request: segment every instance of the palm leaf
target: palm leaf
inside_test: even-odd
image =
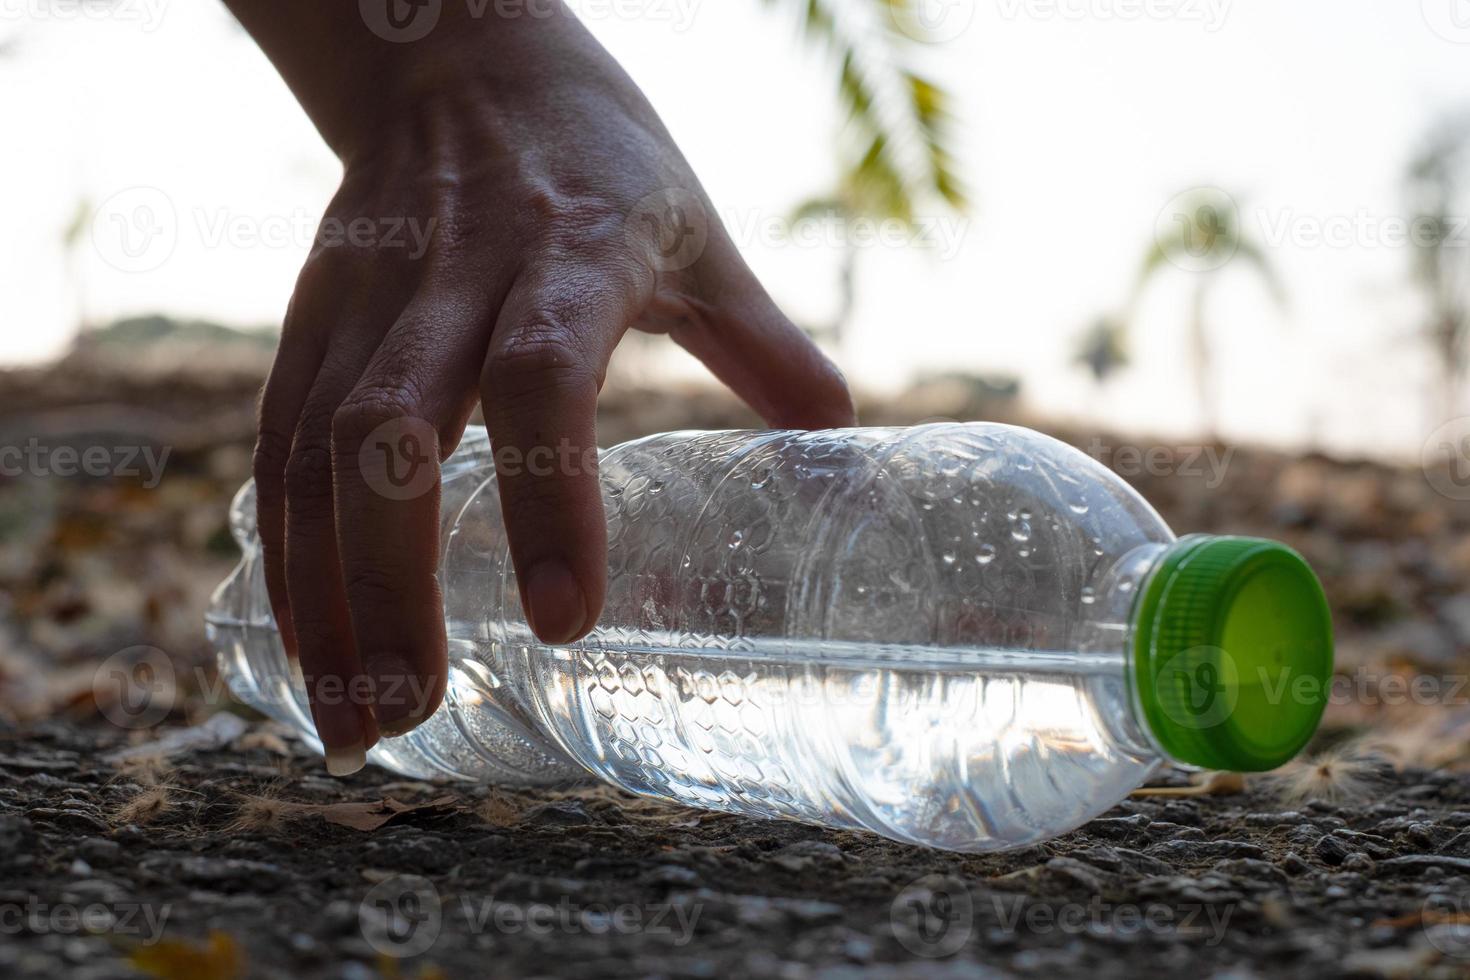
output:
[[[1287,303],[1286,290],[1266,252],[1243,231],[1234,202],[1222,192],[1202,190],[1186,200],[1179,210],[1180,219],[1164,233],[1156,235],[1141,264],[1134,288],[1134,302],[1161,271],[1168,267],[1189,268],[1192,263],[1210,271],[1223,268],[1237,261],[1250,267],[1258,274],[1276,303],[1284,308]]]
[[[762,0],[770,8],[793,7],[801,31],[809,41],[826,51],[838,64],[838,94],[846,112],[847,123],[842,144],[843,160],[838,195],[846,202],[842,211],[911,222],[918,209],[934,199],[958,211],[969,203],[950,146],[953,124],[950,94],[906,65],[916,41],[899,29],[897,17],[921,0]]]
[[[1235,256],[1253,267],[1267,288],[1268,293],[1276,304],[1283,309],[1287,308],[1288,302],[1286,289],[1275,267],[1264,252],[1255,242],[1245,239],[1237,239]]]

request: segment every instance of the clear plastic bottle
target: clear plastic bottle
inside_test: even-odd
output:
[[[1069,830],[1114,805],[1167,760],[1220,769],[1271,769],[1296,753],[1314,731],[1326,699],[1332,659],[1331,625],[1320,585],[1300,557],[1282,545],[1252,539],[1194,536],[1178,540],[1135,491],[1087,455],[1036,432],[998,424],[976,423],[811,432],[678,432],[648,437],[602,452],[601,477],[609,531],[609,588],[599,627],[577,644],[550,648],[531,635],[520,607],[486,436],[473,429],[445,469],[441,572],[448,622],[450,675],[444,707],[409,736],[381,741],[368,758],[407,775],[533,784],[596,776],[633,792],[703,808],[869,830],[894,839],[956,850],[985,851],[1025,845]],[[235,501],[231,522],[245,559],[217,594],[208,622],[226,677],[240,699],[311,735],[304,694],[293,682],[270,615],[254,531],[252,487]]]

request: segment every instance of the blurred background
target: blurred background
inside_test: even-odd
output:
[[[1274,5],[1215,0],[587,0],[571,5],[645,90],[699,173],[731,234],[784,307],[848,372],[867,423],[993,418],[1022,421],[1071,441],[1134,481],[1179,532],[1223,530],[1281,537],[1304,551],[1326,579],[1341,633],[1331,730],[1398,731],[1398,747],[1438,766],[1463,755],[1470,707],[1470,396],[1464,383],[1470,300],[1470,7],[1462,0],[1310,0]],[[271,361],[275,330],[339,169],[269,64],[220,4],[153,0],[5,0],[0,5],[0,215],[0,447],[104,447],[112,468],[99,475],[29,462],[0,474],[0,712],[19,719],[94,712],[95,661],[142,643],[203,664],[202,605],[235,558],[223,521],[228,497],[248,475],[254,396]],[[662,429],[754,423],[684,355],[656,338],[632,338],[620,352],[603,399],[602,443]],[[164,463],[150,480],[144,448]],[[1432,683],[1394,695],[1411,678]]]

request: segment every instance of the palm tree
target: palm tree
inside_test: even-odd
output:
[[[932,204],[959,212],[968,205],[950,145],[952,120],[950,95],[910,66],[915,47],[923,39],[915,36],[921,0],[765,0],[767,7],[794,7],[801,30],[810,42],[823,49],[838,67],[838,91],[848,119],[839,143],[840,173],[835,189],[806,200],[793,211],[792,222],[825,219],[849,224],[860,220],[894,223],[911,230],[920,210]],[[857,245],[848,234],[840,260],[838,309],[830,325],[814,332],[827,334],[840,344],[855,306]]]
[[[1413,275],[1430,307],[1425,333],[1441,369],[1441,418],[1450,419],[1458,413],[1470,339],[1470,271],[1466,268],[1463,233],[1453,216],[1464,206],[1461,180],[1470,159],[1470,117],[1442,120],[1431,133],[1421,154],[1411,163],[1406,182],[1412,219]]]
[[[1286,302],[1284,289],[1266,253],[1241,228],[1237,206],[1229,194],[1216,188],[1199,188],[1176,198],[1177,206],[1168,212],[1172,221],[1156,230],[1155,241],[1144,258],[1133,292],[1128,320],[1132,322],[1143,293],[1160,275],[1172,269],[1193,275],[1194,283],[1189,320],[1190,366],[1205,434],[1211,438],[1216,435],[1218,406],[1212,367],[1212,352],[1206,315],[1211,292],[1231,268],[1246,268],[1258,275],[1275,302],[1284,309]]]

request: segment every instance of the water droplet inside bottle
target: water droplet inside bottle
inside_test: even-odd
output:
[[[1032,532],[1029,522],[1023,521],[1016,525],[1012,530],[1011,535],[1013,539],[1019,542],[1025,542],[1030,539]]]
[[[996,550],[994,546],[986,542],[980,546],[975,556],[977,564],[986,565],[993,561],[996,555]]]
[[[1071,511],[1079,515],[1085,515],[1089,510],[1089,504],[1084,500],[1078,500],[1069,504]]]
[[[1096,595],[1095,590],[1091,587],[1084,587],[1081,592],[1080,599],[1081,603],[1085,605],[1090,605],[1095,603],[1096,599]]]

